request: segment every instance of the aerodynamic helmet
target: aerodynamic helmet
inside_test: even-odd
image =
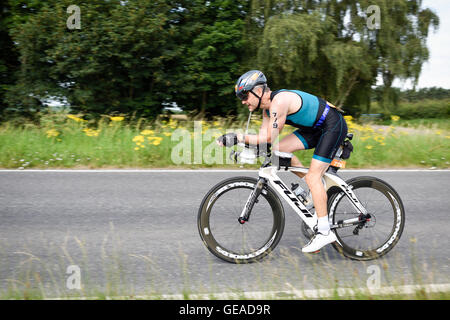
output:
[[[264,85],[268,82],[265,76],[261,71],[257,70],[252,70],[245,73],[240,77],[236,83],[235,88],[235,92],[237,97],[241,100],[245,100],[248,96],[249,92],[257,85]]]

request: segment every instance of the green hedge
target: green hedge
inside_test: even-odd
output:
[[[424,100],[416,102],[402,102],[397,109],[393,110],[392,112],[404,119],[430,118],[450,118],[450,98],[445,100]]]
[[[414,119],[437,118],[450,118],[450,99],[444,99],[440,100],[422,100],[415,102],[411,102],[401,101],[397,107],[393,107],[389,109],[390,114],[400,116],[401,119],[407,120]],[[371,113],[380,113],[384,114],[385,112],[380,108],[376,102],[372,104],[371,109]]]

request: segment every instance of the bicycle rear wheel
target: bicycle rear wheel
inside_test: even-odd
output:
[[[360,217],[360,213],[357,211],[343,191],[337,190],[329,196],[328,205],[329,218],[334,225],[338,225],[334,230],[338,241],[333,244],[334,248],[343,254],[347,257],[357,260],[370,260],[378,258],[386,254],[394,247],[401,237],[405,222],[405,213],[402,201],[396,191],[387,183],[379,179],[372,177],[356,177],[346,182],[352,189],[358,199],[365,208],[370,216],[369,220],[359,223],[347,225],[341,223]]]
[[[223,181],[212,188],[203,199],[198,214],[198,229],[201,237],[208,250],[218,257],[228,262],[235,263],[250,263],[263,258],[273,250],[281,238],[284,228],[285,219],[283,207],[276,193],[267,184],[263,189],[252,210],[249,220],[242,224],[238,220],[249,196],[255,187],[257,180],[249,177],[235,177]]]

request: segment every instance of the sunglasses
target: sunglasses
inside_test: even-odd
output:
[[[249,91],[239,91],[241,92],[237,93],[237,97],[242,101],[246,101],[248,99],[249,95],[249,93],[252,93],[255,97],[260,98],[251,90]]]

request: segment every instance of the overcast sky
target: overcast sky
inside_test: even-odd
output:
[[[430,54],[428,62],[424,63],[420,77],[419,76],[418,88],[431,87],[435,86],[450,89],[450,14],[450,0],[423,0],[423,7],[431,8],[440,18],[440,24],[437,32],[431,31],[428,37],[427,43]],[[394,86],[406,89],[412,87],[410,82],[403,83],[399,81],[395,81]]]

